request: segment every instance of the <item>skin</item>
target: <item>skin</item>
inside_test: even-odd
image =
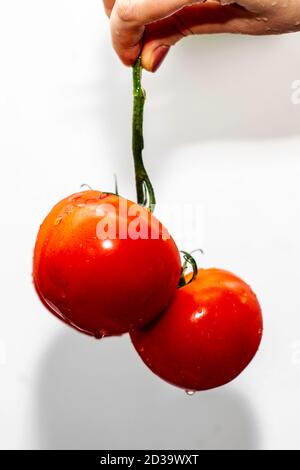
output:
[[[123,216],[119,210],[120,197],[96,191],[85,191],[66,198],[57,204],[48,215],[40,228],[35,246],[33,266],[33,278],[37,293],[46,307],[62,320],[81,331],[99,338],[111,335],[119,335],[153,320],[158,313],[169,304],[176,292],[181,272],[180,254],[173,240],[164,236],[163,227],[153,216],[150,224],[150,212],[127,200],[128,210],[138,206],[148,231],[152,227],[155,220],[157,239],[150,238],[146,239],[121,239],[119,235],[105,240],[99,238],[97,230],[99,221],[103,219],[101,212],[108,206],[116,209],[117,225],[121,219],[125,222],[125,226],[137,218],[127,212]],[[109,208],[108,215],[112,215],[113,211]]]
[[[112,42],[115,50],[123,63],[129,66],[133,64],[141,52],[143,68],[154,72],[162,62],[171,47],[181,39],[192,34],[236,33],[254,35],[280,34],[300,30],[300,0],[239,0],[235,2],[228,0],[166,0],[162,1],[148,0],[103,0],[106,13],[110,19]]]
[[[249,286],[234,274],[218,269],[200,269],[196,278],[192,283],[179,289],[171,305],[155,320],[151,324],[132,332],[131,337],[133,344],[143,361],[154,373],[167,382],[187,390],[196,391],[206,390],[221,386],[231,381],[239,375],[251,361],[258,349],[261,340],[263,327],[261,309],[256,297]]]

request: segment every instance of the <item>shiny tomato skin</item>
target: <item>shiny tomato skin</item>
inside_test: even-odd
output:
[[[162,314],[150,324],[131,333],[132,342],[138,353],[147,366],[159,377],[172,384],[187,390],[194,391],[207,390],[221,386],[231,381],[240,374],[251,361],[258,349],[261,341],[263,325],[261,309],[256,297],[249,286],[235,275],[223,270],[213,268],[211,269],[200,269],[194,281],[178,290],[172,302]]]
[[[154,319],[171,301],[176,292],[181,270],[180,255],[172,238],[165,236],[166,231],[148,210],[115,195],[91,190],[75,194],[59,202],[51,211],[41,226],[38,234],[34,252],[33,277],[35,288],[44,305],[53,313],[72,326],[85,333],[98,337],[123,334]],[[121,239],[118,232],[116,238],[104,240],[98,238],[97,229],[99,221],[103,219],[103,209],[111,215],[109,207],[115,208],[116,220],[124,219],[119,209],[120,201],[126,202],[128,208],[139,207],[148,225],[149,235],[154,222],[158,224],[157,239]],[[125,224],[129,223],[135,218],[126,211]]]

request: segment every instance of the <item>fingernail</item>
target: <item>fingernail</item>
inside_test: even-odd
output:
[[[159,46],[153,51],[152,64],[151,68],[152,72],[156,72],[158,68],[159,68],[167,54],[170,48],[171,47],[164,45],[160,45],[162,46]]]

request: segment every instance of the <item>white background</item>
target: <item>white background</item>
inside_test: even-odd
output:
[[[197,234],[183,236],[171,226],[180,248],[203,247],[206,255],[199,261],[205,266],[218,266],[234,271],[250,283],[261,301],[265,322],[265,336],[260,351],[251,365],[235,382],[223,388],[189,397],[182,391],[166,384],[151,374],[135,354],[127,337],[97,341],[71,330],[47,313],[37,299],[31,283],[32,250],[38,226],[48,211],[59,199],[79,190],[82,182],[106,191],[113,188],[113,173],[117,173],[122,195],[134,198],[133,173],[130,154],[131,94],[131,72],[121,65],[111,49],[108,26],[100,0],[0,0],[0,197],[1,203],[0,286],[1,292],[0,341],[0,448],[17,448],[142,448],[197,449],[226,448],[299,449],[300,373],[300,107],[291,103],[292,82],[300,78],[300,34],[263,38],[218,36],[188,38],[177,46],[157,74],[145,74],[144,83],[148,96],[145,120],[146,162],[157,191],[159,204],[157,214],[166,219],[165,205],[177,204],[179,213],[185,205],[193,204],[199,208],[200,223]]]

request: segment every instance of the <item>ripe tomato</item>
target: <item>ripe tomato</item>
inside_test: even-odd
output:
[[[262,318],[260,306],[255,295],[247,284],[231,273],[218,269],[200,269],[194,281],[178,290],[173,301],[161,315],[150,324],[131,333],[132,341],[141,358],[152,371],[167,382],[191,391],[206,390],[226,384],[240,374],[253,358],[259,346],[262,335]]]
[[[53,313],[74,327],[88,334],[98,337],[121,334],[150,321],[169,304],[175,294],[181,273],[180,255],[176,246],[162,225],[148,210],[115,195],[90,190],[75,194],[59,202],[51,211],[41,226],[37,239],[34,254],[33,277],[36,290],[45,306]],[[110,232],[103,230],[109,227]],[[139,219],[140,225],[136,226]]]

